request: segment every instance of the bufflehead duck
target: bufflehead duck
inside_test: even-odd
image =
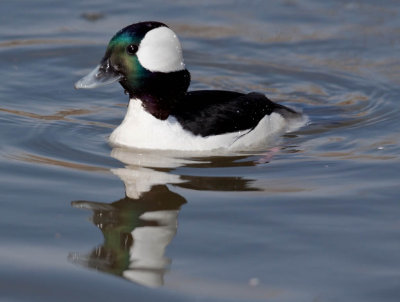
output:
[[[99,65],[91,72],[76,83],[75,88],[93,88],[118,81],[129,95],[130,99],[126,115],[122,123],[111,134],[110,141],[112,145],[138,148],[201,151],[222,148],[240,150],[248,150],[256,146],[264,145],[271,137],[299,127],[304,121],[302,115],[291,109],[270,101],[265,95],[253,92],[247,94],[230,91],[212,90],[188,91],[190,80],[190,73],[185,67],[180,43],[175,33],[164,23],[149,21],[130,25],[122,29],[113,36],[109,43],[105,54]]]

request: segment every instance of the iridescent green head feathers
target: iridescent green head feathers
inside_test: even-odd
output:
[[[175,75],[173,74],[184,72],[185,92],[188,85],[189,75],[185,68],[180,42],[174,32],[164,24],[159,22],[141,22],[123,28],[112,37],[109,43],[105,54],[99,65],[90,73],[75,84],[75,88],[92,88],[118,81],[132,96],[145,93],[158,95],[157,91],[146,91],[153,85],[159,86],[161,78],[167,79],[164,75]],[[182,85],[176,88],[183,89]],[[159,79],[154,82],[155,77]]]

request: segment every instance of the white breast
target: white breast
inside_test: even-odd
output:
[[[282,134],[287,130],[293,130],[291,126],[282,116],[276,113],[264,117],[259,123],[256,128],[251,131],[242,131],[206,137],[197,136],[183,129],[176,119],[171,117],[166,120],[159,120],[144,110],[141,101],[137,99],[131,99],[128,108],[127,113],[122,123],[113,132],[110,137],[110,143],[117,146],[131,147],[143,149],[175,150],[192,151],[204,151],[217,149],[250,150],[261,145],[267,145],[274,136]],[[296,128],[300,127],[305,121],[299,122]]]

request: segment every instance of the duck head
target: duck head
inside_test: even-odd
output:
[[[190,74],[185,68],[180,42],[175,33],[164,23],[149,21],[132,24],[122,29],[111,38],[104,56],[97,67],[75,84],[75,89],[92,88],[113,83],[118,81],[132,98],[141,100],[145,109],[158,118],[163,119],[167,118],[174,105],[186,92],[190,83]]]

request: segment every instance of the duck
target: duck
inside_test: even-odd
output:
[[[122,122],[110,135],[109,141],[112,146],[145,149],[192,151],[233,150],[251,150],[269,143],[275,137],[298,128],[304,123],[303,115],[295,110],[271,101],[264,94],[256,92],[243,93],[234,91],[216,90],[201,90],[189,91],[191,76],[184,63],[181,44],[175,32],[162,22],[148,21],[132,24],[121,29],[110,40],[100,64],[75,84],[75,89],[89,89],[118,82],[129,96],[129,102],[126,114]]]

